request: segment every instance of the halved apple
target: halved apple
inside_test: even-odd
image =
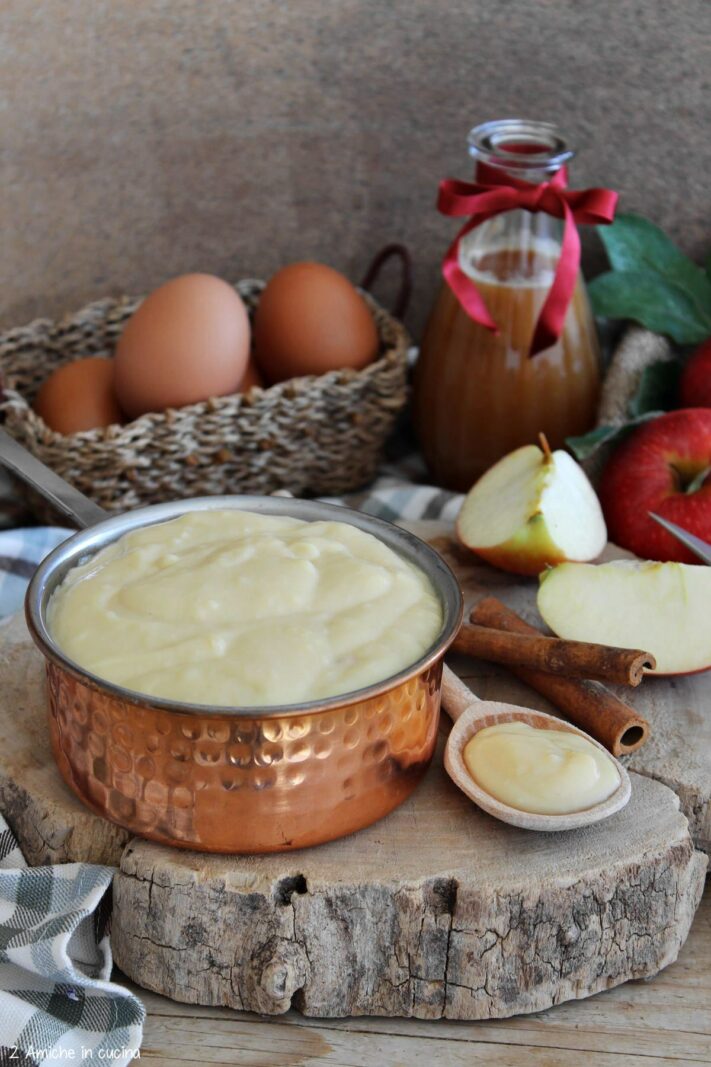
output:
[[[711,668],[711,627],[708,622],[711,602],[711,567],[675,563],[622,560],[599,564],[563,563],[542,575],[537,599],[540,615],[559,637],[647,650],[653,654],[657,662],[656,674],[680,674],[697,672]]]
[[[607,540],[606,526],[598,499],[582,468],[563,450],[551,452],[542,436],[543,449],[533,445],[521,447],[501,459],[480,478],[466,496],[457,520],[457,536],[463,544],[495,566],[517,574],[537,575],[547,566],[568,560],[587,561],[599,556]]]

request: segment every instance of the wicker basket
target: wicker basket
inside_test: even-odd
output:
[[[272,386],[141,417],[127,424],[65,436],[52,432],[30,406],[39,386],[58,365],[80,358],[110,353],[140,298],[102,299],[55,323],[43,318],[0,335],[0,366],[5,390],[0,406],[7,430],[44,463],[111,513],[171,499],[244,492],[263,494],[286,488],[296,494],[336,494],[357,489],[374,477],[385,441],[407,400],[407,349],[410,341],[404,327],[364,292],[379,331],[381,350],[378,360],[360,371],[337,371],[295,379]],[[235,285],[252,314],[265,283],[249,279]]]

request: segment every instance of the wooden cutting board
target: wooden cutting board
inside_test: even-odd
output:
[[[424,782],[399,810],[353,837],[301,852],[270,856],[224,857],[177,851],[135,838],[83,808],[59,777],[49,751],[42,663],[19,616],[0,627],[0,804],[31,863],[85,861],[115,864],[112,944],[116,962],[135,982],[184,1002],[230,1006],[278,1015],[294,1006],[309,1016],[380,1015],[482,1020],[541,1010],[567,999],[584,997],[630,979],[651,976],[675,959],[687,935],[702,890],[707,858],[695,849],[675,794],[653,778],[633,773],[633,797],[627,808],[601,825],[562,834],[536,834],[504,826],[477,810],[451,783],[441,768],[441,748]],[[482,695],[499,696],[493,675],[469,663]]]
[[[700,674],[664,678],[648,678],[636,689],[619,686],[609,686],[619,697],[639,710],[651,724],[651,737],[638,752],[623,761],[627,768],[669,786],[679,797],[682,810],[689,820],[692,837],[699,849],[711,854],[711,670]],[[451,523],[419,522],[407,526],[434,546],[457,574],[465,599],[465,619],[475,603],[484,596],[495,596],[512,608],[530,623],[548,632],[536,608],[537,579],[526,579],[499,571],[480,561],[470,552],[458,546],[451,536]],[[451,665],[481,699],[509,702],[555,713],[555,709],[542,697],[503,668],[464,657],[452,657]],[[601,559],[632,558],[629,554],[610,544]],[[708,623],[711,627],[711,604]]]

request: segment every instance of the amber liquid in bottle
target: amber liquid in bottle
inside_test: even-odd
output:
[[[414,417],[423,453],[437,484],[464,492],[500,457],[523,444],[536,443],[539,432],[544,432],[552,448],[562,446],[566,437],[585,432],[593,425],[600,384],[599,355],[596,334],[582,277],[579,276],[560,339],[554,346],[530,358],[529,350],[538,315],[551,285],[559,249],[546,239],[531,241],[526,249],[498,243],[477,250],[475,264],[466,268],[500,329],[498,336],[471,320],[447,285],[442,288],[427,325],[415,376]]]

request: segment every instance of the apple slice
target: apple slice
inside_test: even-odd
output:
[[[711,665],[711,628],[709,624],[709,605],[711,601],[711,568],[674,562],[621,560],[600,564],[563,563],[542,575],[537,599],[539,612],[553,632],[564,638],[641,649],[651,652],[657,660],[656,674],[683,674],[707,670]]]
[[[537,575],[547,566],[568,560],[585,561],[596,558],[605,547],[607,539],[605,521],[595,492],[581,467],[563,450],[551,452],[545,439],[541,434],[542,448],[532,445],[521,447],[501,459],[480,478],[466,496],[457,520],[457,535],[461,543],[495,566],[518,574]]]

